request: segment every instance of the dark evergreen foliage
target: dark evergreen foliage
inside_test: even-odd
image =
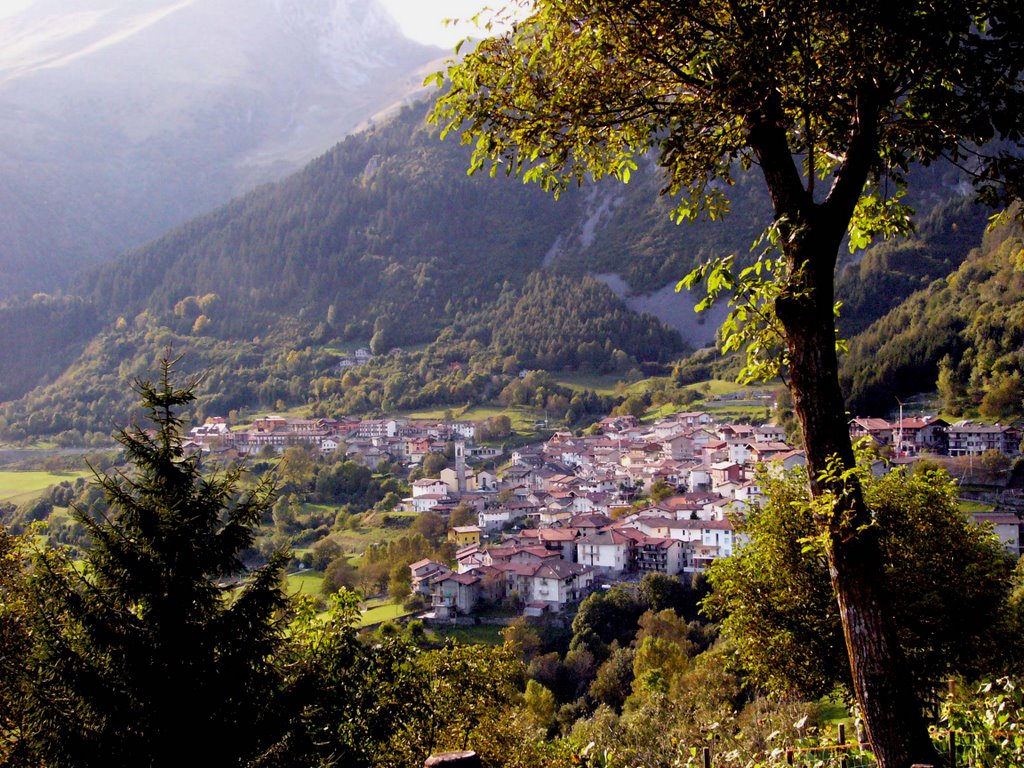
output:
[[[93,540],[81,568],[57,551],[42,555],[35,561],[33,630],[35,645],[28,688],[28,732],[38,754],[51,766],[177,766],[198,760],[209,765],[237,765],[251,760],[279,738],[284,722],[276,706],[281,679],[270,658],[282,644],[284,597],[279,585],[283,554],[255,573],[247,572],[240,559],[271,499],[266,484],[245,493],[238,488],[238,469],[209,477],[201,475],[198,458],[183,455],[178,412],[195,398],[191,387],[174,388],[169,363],[165,358],[159,383],[140,383],[137,388],[155,429],[134,428],[118,434],[132,469],[98,478],[111,510],[98,520],[80,510],[74,515]]]
[[[219,298],[215,316],[210,315],[218,337],[251,337],[259,323],[285,312],[325,321],[332,305],[332,322],[338,329],[355,322],[369,338],[379,317],[390,326],[389,347],[430,341],[444,325],[444,309],[449,299],[458,305],[492,299],[505,278],[517,282],[540,263],[573,207],[570,200],[555,208],[542,194],[515,183],[493,184],[464,178],[465,152],[437,142],[436,132],[422,128],[426,105],[420,104],[380,127],[350,137],[287,181],[266,187],[174,231],[150,245],[82,277],[76,289],[129,317],[145,309],[161,317],[173,313],[178,303],[213,292]]]
[[[637,620],[644,611],[646,606],[637,595],[622,585],[615,585],[609,591],[591,593],[581,604],[572,624],[573,636],[570,649],[587,649],[599,663],[608,658],[611,644],[627,645],[635,633]]]
[[[52,297],[41,294],[29,300],[0,303],[0,402],[16,398],[35,387],[53,380],[71,364],[101,327],[101,320],[95,306],[90,302],[70,297]]]
[[[0,522],[0,765],[20,768],[35,765],[31,750],[24,737],[24,698],[21,684],[31,645],[29,596],[25,550],[27,549],[28,536],[15,536]]]
[[[914,235],[908,238],[884,241],[866,251],[858,262],[841,271],[836,286],[837,298],[843,302],[839,322],[841,332],[850,338],[863,331],[913,292],[924,288],[933,281],[945,277],[956,269],[980,241],[987,222],[988,211],[965,197],[947,199],[931,208],[924,207]]]
[[[574,278],[535,273],[529,276],[520,294],[509,292],[502,295],[495,309],[489,312],[492,330],[492,342],[498,355],[515,355],[523,366],[553,370],[580,367],[588,370],[613,371],[623,354],[644,361],[666,360],[683,350],[679,334],[669,330],[650,317],[640,316],[628,311],[610,289],[590,277]]]

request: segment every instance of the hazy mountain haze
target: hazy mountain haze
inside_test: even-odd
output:
[[[297,169],[378,112],[418,91],[427,63],[445,54],[443,50],[410,42],[375,0],[39,0],[0,14],[0,291],[48,290],[79,265],[94,262],[141,243],[255,185]]]
[[[525,8],[506,8],[504,3],[484,0],[406,0],[379,0],[382,4],[395,18],[406,36],[417,41],[451,50],[459,41],[468,37],[477,38],[488,36],[473,19],[477,16],[479,22],[494,21],[494,11],[500,11],[504,14],[512,13],[518,17],[525,15]],[[503,30],[505,26],[498,24],[492,30],[493,34]]]

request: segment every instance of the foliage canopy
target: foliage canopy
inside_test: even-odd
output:
[[[957,487],[943,471],[935,470],[907,475],[900,470],[864,483],[880,537],[888,591],[893,596],[894,622],[919,696],[926,701],[950,674],[974,675],[1004,673],[1020,654],[1008,601],[1012,584],[1013,561],[990,530],[970,522],[959,508]],[[714,562],[708,575],[714,590],[704,603],[706,611],[722,621],[724,635],[732,641],[741,664],[758,684],[780,696],[822,697],[838,686],[850,694],[851,688],[839,613],[831,589],[827,564],[805,484],[793,473],[767,480],[765,503],[752,511],[742,528],[751,540],[734,557]]]
[[[1015,4],[1004,0],[971,0],[967,2],[851,3],[750,0],[683,3],[655,0],[627,3],[590,0],[520,1],[508,5],[503,13],[524,15],[505,35],[485,40],[459,64],[448,68],[451,90],[440,99],[432,117],[448,130],[463,129],[462,142],[476,141],[472,167],[518,175],[556,192],[574,181],[611,175],[628,182],[638,156],[652,149],[668,174],[667,192],[681,195],[678,215],[719,214],[728,209],[724,182],[732,183],[737,161],[745,168],[762,161],[758,127],[780,129],[772,139],[801,161],[807,189],[834,173],[831,197],[847,196],[849,206],[861,195],[862,185],[846,190],[847,168],[860,144],[872,138],[868,154],[856,160],[868,166],[878,192],[903,179],[911,163],[948,156],[957,162],[975,157],[971,147],[999,138],[1019,143],[1022,90],[1018,79],[1024,59]],[[892,226],[893,198],[867,196],[859,205],[855,239]],[[991,156],[978,170],[994,181],[993,173],[1015,167],[1013,155],[1006,151]],[[762,166],[766,174],[783,170]],[[997,186],[985,188],[998,198]]]

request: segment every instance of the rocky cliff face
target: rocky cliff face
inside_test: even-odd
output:
[[[421,68],[444,52],[407,41],[385,11],[370,0],[38,0],[0,17],[0,223],[4,236],[0,249],[0,293],[51,289],[80,265],[92,263],[139,244],[257,184],[290,173],[378,113],[414,94],[423,78]]]

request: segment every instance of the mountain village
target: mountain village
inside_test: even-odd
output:
[[[468,506],[477,512],[477,525],[451,527],[447,537],[458,546],[454,566],[426,558],[410,565],[412,592],[423,597],[438,620],[473,614],[478,605],[500,602],[520,606],[527,616],[561,612],[595,590],[617,582],[636,581],[649,572],[688,576],[703,572],[714,559],[728,556],[744,542],[736,527],[750,505],[762,498],[761,474],[787,471],[805,464],[804,454],[787,443],[779,426],[719,423],[706,411],[681,412],[646,425],[631,415],[606,417],[584,435],[559,429],[547,441],[515,448],[506,456],[502,448],[477,441],[480,423],[469,421],[419,421],[403,418],[294,419],[271,415],[258,418],[246,429],[231,431],[225,419],[216,417],[191,430],[187,449],[236,456],[275,455],[296,444],[325,455],[343,452],[347,458],[371,467],[394,461],[415,469],[429,453],[454,452],[454,466],[411,482],[411,495],[401,501],[400,511],[417,514],[431,511],[446,517],[458,506]],[[871,470],[877,474],[922,455],[976,456],[992,450],[1011,457],[1019,454],[1020,435],[1014,427],[963,422],[950,424],[937,417],[912,417],[891,422],[876,418],[854,418],[848,422],[853,439],[868,438],[891,460],[876,459]],[[1020,556],[1021,520],[1011,512],[977,512],[974,519],[990,524],[1009,551]]]

